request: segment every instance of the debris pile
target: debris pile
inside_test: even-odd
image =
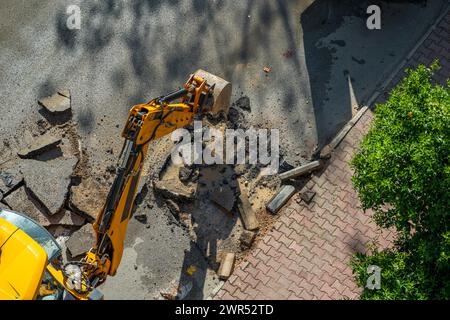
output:
[[[163,201],[155,201],[162,204],[173,217],[172,221],[188,230],[191,239],[203,253],[211,269],[215,270],[220,280],[226,280],[231,274],[235,264],[242,260],[257,240],[270,229],[276,214],[304,184],[304,177],[321,166],[319,161],[307,162],[296,168],[281,157],[278,175],[263,175],[264,166],[260,164],[194,164],[174,165],[169,154],[156,178],[149,179],[148,184],[152,185],[156,200],[159,196]],[[227,118],[203,118],[202,133],[207,136],[208,131],[213,129],[223,133],[227,128],[247,130],[249,122],[247,116],[251,111],[250,100],[246,97],[241,97],[232,104]],[[313,192],[306,190],[299,199],[309,203],[314,196]],[[203,151],[214,144],[214,139],[203,139]],[[176,289],[169,295],[169,291],[160,293],[167,299],[176,297]],[[249,146],[246,142],[245,154],[249,154]],[[193,130],[192,126],[187,129]]]
[[[0,172],[0,208],[9,209],[27,215],[47,229],[56,237],[66,237],[68,240],[66,244],[72,258],[78,256],[90,249],[94,242],[91,224],[99,211],[106,196],[108,188],[105,182],[101,183],[90,176],[84,176],[86,161],[82,160],[80,145],[80,138],[77,131],[77,123],[72,120],[71,103],[71,98],[69,90],[60,90],[52,96],[40,99],[37,103],[42,107],[41,118],[34,124],[29,124],[21,136],[16,137],[20,142],[16,150],[11,150],[11,158],[1,159]],[[9,147],[8,143],[4,144]]]

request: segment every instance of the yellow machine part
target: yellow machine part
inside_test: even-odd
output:
[[[47,263],[47,255],[44,249],[40,245],[24,232],[14,225],[5,220],[0,217],[0,300],[16,300],[14,299],[27,300],[35,299],[37,295]]]

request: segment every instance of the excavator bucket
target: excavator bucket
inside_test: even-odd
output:
[[[213,86],[213,100],[209,112],[215,115],[222,113],[227,116],[230,107],[232,87],[231,83],[219,77],[201,69],[200,69],[195,72],[195,76],[198,76],[206,80],[207,84]]]

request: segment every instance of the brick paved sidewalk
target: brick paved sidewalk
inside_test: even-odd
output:
[[[306,187],[315,191],[316,195],[311,204],[297,203],[294,199],[279,213],[279,217],[272,230],[261,239],[246,260],[242,262],[214,298],[219,299],[357,299],[361,291],[355,284],[351,269],[348,265],[350,257],[356,252],[365,252],[366,244],[375,241],[382,247],[390,246],[394,233],[380,230],[371,220],[371,211],[365,212],[360,208],[360,203],[350,181],[352,173],[348,163],[362,138],[367,132],[373,117],[369,109],[351,130],[336,149],[326,166],[321,172],[313,175]],[[450,12],[448,12],[407,63],[404,67],[413,67],[421,63],[428,64],[436,58],[440,58],[442,69],[435,75],[435,80],[443,84],[450,76],[450,49],[449,45],[450,33]],[[378,101],[380,102],[387,98],[387,93],[404,75],[403,69],[396,76]]]

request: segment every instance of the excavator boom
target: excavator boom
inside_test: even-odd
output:
[[[183,88],[152,100],[145,104],[139,104],[132,107],[121,136],[125,139],[116,171],[116,175],[104,206],[93,225],[96,235],[96,244],[86,255],[80,264],[84,279],[80,291],[88,291],[103,282],[108,275],[114,276],[119,266],[123,251],[124,241],[129,221],[132,216],[132,210],[140,178],[144,160],[145,160],[150,142],[168,134],[191,123],[195,115],[208,112],[215,113],[227,113],[231,96],[231,84],[220,78],[200,70],[188,78]],[[206,79],[214,81],[210,83]]]

